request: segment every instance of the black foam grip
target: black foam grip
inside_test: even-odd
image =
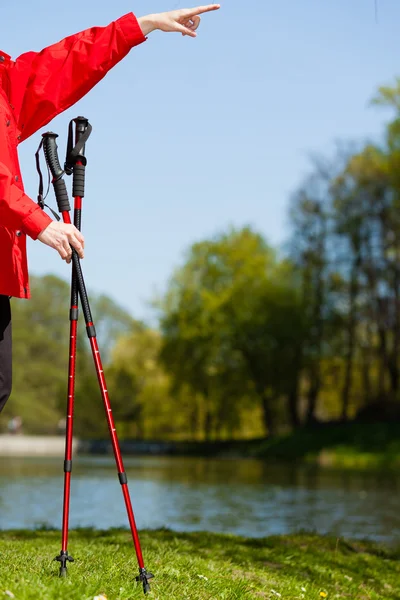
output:
[[[75,139],[76,143],[80,142],[81,139],[85,134],[89,126],[91,130],[88,119],[82,116],[78,116],[74,121],[76,126],[75,133]],[[79,154],[83,156],[85,151],[84,145],[82,149],[79,153]]]
[[[57,134],[50,132],[43,134],[43,145],[46,161],[53,177],[53,178],[57,179],[61,177],[64,172],[60,164],[58,156],[58,147],[56,142]]]
[[[81,266],[79,257],[76,251],[73,249],[72,257],[76,275],[77,284],[83,312],[86,323],[92,323],[93,321],[90,308],[88,297],[85,285]]]
[[[53,184],[55,192],[58,208],[60,212],[66,211],[70,211],[71,209],[69,201],[68,194],[65,182],[62,178],[57,180],[53,181]]]
[[[85,194],[85,166],[83,165],[75,164],[73,172],[73,197],[79,197],[83,198]]]

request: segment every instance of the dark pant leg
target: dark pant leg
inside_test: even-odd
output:
[[[10,301],[8,296],[0,296],[0,412],[2,411],[11,393],[12,381],[12,347],[11,324],[11,316]]]

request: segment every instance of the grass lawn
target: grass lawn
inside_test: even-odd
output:
[[[348,598],[353,600],[400,599],[400,551],[389,550],[372,543],[353,542],[305,534],[261,539],[251,539],[204,533],[180,534],[164,531],[141,532],[141,538],[147,569],[155,573],[150,598],[165,600],[227,600],[264,598],[273,599],[295,599]],[[88,600],[103,595],[109,600],[125,600],[144,597],[143,592],[134,579],[137,574],[137,564],[129,532],[117,530],[106,531],[80,530],[71,532],[69,550],[76,562],[70,565],[68,578],[58,578],[58,563],[51,561],[59,551],[60,532],[34,531],[0,532],[0,600],[14,597],[18,600]]]

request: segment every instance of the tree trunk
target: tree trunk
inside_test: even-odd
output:
[[[356,302],[358,291],[358,272],[360,261],[360,256],[358,255],[354,263],[351,276],[350,289],[350,304],[348,326],[345,378],[342,394],[342,404],[341,421],[348,421],[348,413],[351,390],[353,375],[353,369],[356,332]]]
[[[196,394],[194,394],[191,408],[189,416],[190,426],[191,435],[192,439],[197,439],[198,433],[198,399]]]
[[[263,414],[263,420],[266,434],[270,436],[274,435],[275,431],[275,422],[272,404],[273,398],[271,395],[266,392],[266,375],[264,370],[257,367],[257,359],[253,355],[246,347],[242,347],[241,351],[246,361],[248,368],[248,370],[256,392],[261,401],[261,405]]]
[[[307,370],[310,383],[307,398],[307,404],[305,418],[306,425],[316,422],[316,412],[318,397],[321,385],[321,374],[320,374],[322,354],[322,346],[324,338],[324,318],[323,313],[325,298],[325,293],[324,270],[326,266],[325,257],[325,248],[327,231],[324,219],[321,224],[322,229],[319,236],[316,247],[312,250],[310,262],[305,264],[303,279],[302,293],[304,306],[309,316],[310,323],[312,323],[309,337],[307,341],[308,352],[312,351],[311,364]]]
[[[377,395],[380,401],[384,399],[386,392],[386,387],[385,383],[386,378],[387,358],[387,341],[385,327],[385,320],[383,317],[383,307],[380,301],[378,291],[378,271],[372,248],[372,240],[370,240],[367,246],[367,255],[364,262],[365,266],[365,273],[368,283],[368,287],[367,292],[373,320],[378,333],[379,345],[374,348],[373,357],[378,363],[378,384]],[[368,329],[372,330],[372,324]]]
[[[378,396],[379,400],[381,400],[385,398],[386,392],[385,377],[386,371],[386,367],[384,359],[380,353],[379,354],[378,359],[379,363],[378,382]]]
[[[342,393],[342,403],[341,420],[345,423],[348,419],[348,413],[350,397],[352,383],[353,371],[354,340],[352,340],[353,334],[349,332],[349,344],[346,359],[345,379],[343,388]]]
[[[399,388],[399,371],[397,361],[397,356],[391,356],[388,365],[388,369],[390,382],[391,394],[394,400],[395,399]]]
[[[297,369],[295,374],[293,378],[293,382],[287,398],[288,402],[288,410],[290,423],[293,430],[299,428],[301,423],[299,413],[299,389],[300,369]]]
[[[320,377],[319,373],[312,373],[312,378],[308,392],[307,399],[306,424],[310,425],[316,422],[316,412],[318,397],[321,385]]]
[[[210,409],[207,405],[206,408],[204,423],[204,431],[205,439],[206,441],[210,441],[212,436],[212,423],[213,419],[212,418],[212,414]]]
[[[289,417],[291,426],[293,430],[298,429],[301,424],[298,409],[298,390],[293,390],[288,394],[288,399]]]
[[[366,406],[370,404],[371,400],[372,383],[370,373],[371,366],[370,355],[370,348],[364,348],[362,354],[362,365],[361,370],[363,390],[363,397],[364,405]]]
[[[389,370],[392,394],[394,399],[396,398],[399,388],[399,365],[398,361],[400,344],[400,316],[399,312],[400,302],[399,296],[400,274],[398,264],[400,258],[398,249],[396,253],[397,254],[395,263],[393,266],[394,271],[393,282],[394,303],[393,310],[393,345],[389,363]]]
[[[209,391],[207,384],[203,387],[204,407],[204,420],[203,424],[204,428],[204,437],[206,441],[210,441],[212,436],[213,417]]]
[[[316,288],[315,295],[315,302],[313,314],[313,320],[315,327],[315,333],[312,337],[311,342],[312,346],[316,351],[316,357],[313,359],[314,363],[310,370],[310,386],[308,394],[308,405],[306,415],[306,424],[313,424],[316,420],[316,415],[317,403],[321,385],[321,370],[322,350],[325,326],[323,314],[325,295],[325,285],[323,277],[323,273],[324,263],[322,262],[317,274]],[[320,256],[324,256],[324,245],[322,242],[320,250]],[[323,241],[326,241],[324,236]]]
[[[274,436],[275,432],[275,419],[274,419],[272,403],[273,399],[270,394],[264,391],[260,391],[260,395],[262,402],[263,415],[264,425],[267,433],[270,437]]]
[[[373,349],[373,335],[370,321],[368,319],[366,327],[366,342],[365,346],[362,351],[362,364],[361,369],[363,388],[363,393],[364,405],[367,406],[369,405],[373,396],[372,389],[371,370],[372,362],[371,358]]]
[[[387,335],[383,325],[380,321],[378,325],[379,342],[380,340],[379,346],[378,353],[380,360],[379,383],[379,395],[381,399],[384,399],[386,392],[385,379],[386,371],[390,370],[389,364],[389,360],[387,348]]]

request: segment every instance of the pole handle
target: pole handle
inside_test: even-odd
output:
[[[58,135],[52,132],[43,133],[43,144],[45,159],[53,178],[52,182],[54,189],[59,212],[70,211],[71,209],[65,182],[63,178],[64,172],[60,164],[58,156],[58,148],[56,140]]]
[[[69,175],[73,174],[73,194],[74,198],[83,198],[85,194],[85,169],[87,162],[85,155],[85,145],[92,132],[92,127],[87,118],[80,116],[70,121],[69,127],[67,149],[66,158],[64,168],[65,172]],[[75,125],[75,137],[74,134],[74,123]]]
[[[87,118],[79,116],[74,120],[76,126],[75,129],[75,142],[77,149],[77,156],[81,157],[85,157],[85,146],[86,142],[89,137],[92,130],[92,127],[89,122]],[[84,138],[82,148],[79,143],[83,137]],[[85,134],[87,131],[87,137]]]

